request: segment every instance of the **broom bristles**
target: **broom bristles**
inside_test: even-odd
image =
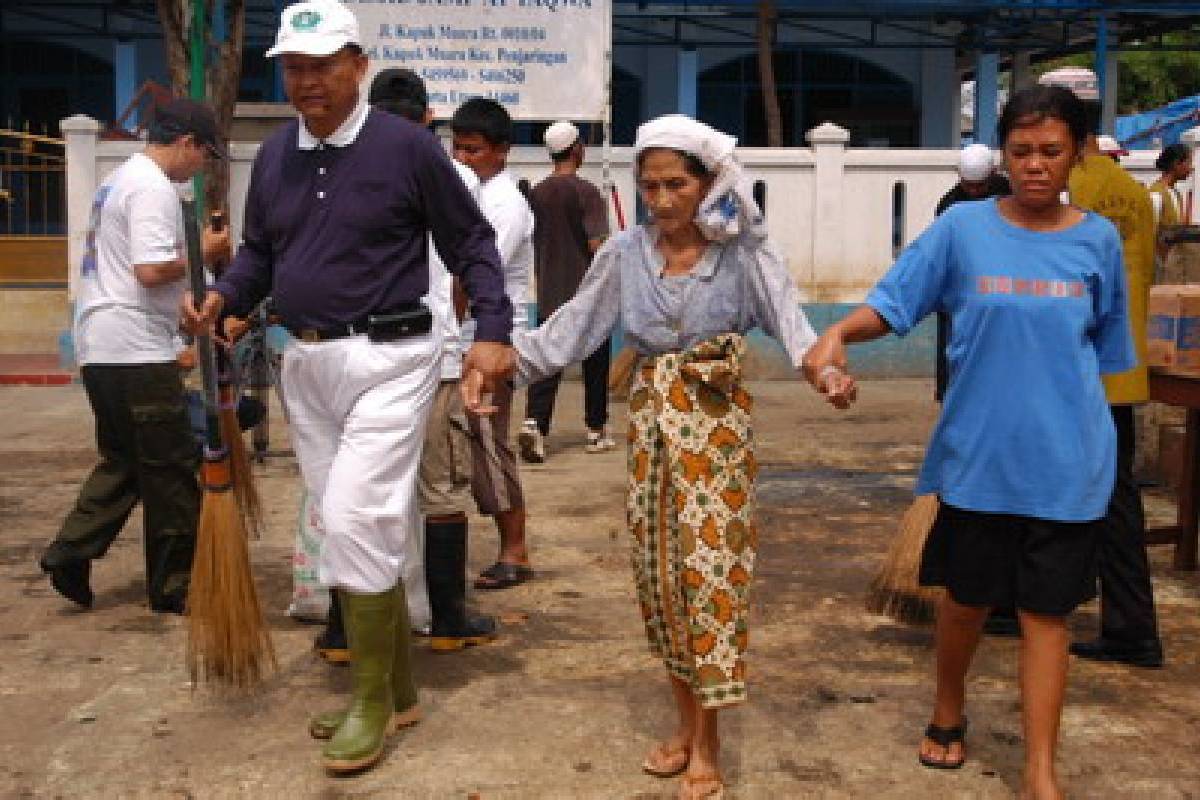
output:
[[[887,615],[899,622],[907,624],[924,624],[932,621],[945,589],[919,585],[920,564],[925,544],[938,512],[939,503],[936,495],[928,494],[917,497],[901,518],[898,532],[879,571],[872,581],[867,595],[867,607],[870,611]]]
[[[253,474],[251,464],[237,417],[235,409],[222,406],[219,412],[219,424],[223,443],[227,445],[231,470],[233,489],[238,508],[244,520],[245,527],[254,538],[261,538],[263,527],[263,516],[261,500]]]
[[[187,661],[193,685],[201,680],[238,688],[255,686],[277,662],[269,631],[263,617],[251,571],[245,527],[233,492],[226,490],[205,490],[197,530],[196,549],[187,604],[188,614],[188,636]]]

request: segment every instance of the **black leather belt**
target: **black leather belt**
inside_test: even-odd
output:
[[[314,343],[343,338],[366,333],[368,329],[368,322],[365,319],[350,323],[346,323],[340,326],[326,329],[305,328],[286,326],[290,333],[298,339],[305,342]]]

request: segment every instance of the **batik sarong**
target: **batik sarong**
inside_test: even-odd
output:
[[[636,371],[630,398],[628,521],[633,538],[633,563],[643,618],[652,653],[664,660],[669,673],[688,683],[706,709],[741,702],[745,696],[748,596],[755,560],[754,481],[756,470],[750,416],[752,400],[739,383],[745,344],[742,336],[725,333],[680,353],[666,353],[644,361]]]

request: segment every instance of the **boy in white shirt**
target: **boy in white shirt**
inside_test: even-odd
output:
[[[528,328],[527,292],[533,265],[533,212],[505,167],[512,136],[512,121],[504,107],[492,100],[476,97],[458,107],[451,122],[454,158],[472,169],[481,181],[479,196],[481,209],[496,233],[496,244],[503,263],[505,290],[514,308],[514,329]],[[509,427],[513,390],[507,385],[498,387],[491,400],[499,410],[492,417],[468,417],[472,435],[472,489],[480,512],[495,517],[501,540],[498,560],[480,574],[474,585],[480,589],[502,589],[522,583],[533,576],[525,540],[525,504],[514,451],[510,442]],[[464,325],[464,341],[472,338],[471,322]]]
[[[213,112],[203,104],[179,98],[157,109],[145,150],[130,157],[105,180],[95,195],[76,297],[74,342],[82,379],[95,417],[97,444],[101,460],[83,484],[75,506],[39,562],[59,594],[85,607],[91,607],[90,562],[104,555],[139,500],[143,504],[147,593],[153,611],[182,613],[188,589],[200,495],[196,472],[200,455],[189,426],[175,344],[179,303],[187,283],[180,198],[174,183],[187,181],[201,170],[207,157],[226,157]],[[202,245],[206,262],[229,256],[229,235],[205,230]]]

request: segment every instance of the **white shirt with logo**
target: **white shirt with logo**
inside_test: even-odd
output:
[[[81,365],[165,363],[175,361],[176,349],[174,335],[178,326],[179,304],[187,283],[186,278],[153,288],[144,287],[135,276],[134,264],[158,264],[174,261],[183,254],[183,223],[179,191],[157,164],[140,152],[116,169],[99,188],[94,199],[75,305],[74,336],[77,363]]]

